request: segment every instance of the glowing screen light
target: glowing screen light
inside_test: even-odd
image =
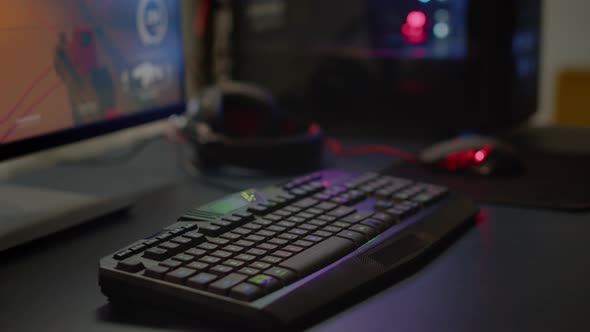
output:
[[[450,33],[450,28],[448,24],[446,23],[442,23],[442,22],[434,25],[433,30],[434,35],[439,39],[443,39],[448,37]]]
[[[426,22],[426,16],[424,12],[418,11],[412,11],[408,13],[406,20],[407,24],[412,27],[417,27],[422,28],[425,26]]]

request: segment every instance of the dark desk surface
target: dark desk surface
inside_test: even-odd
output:
[[[387,330],[411,331],[590,331],[590,259],[590,214],[514,208],[483,205],[485,218],[438,257],[414,275],[326,320],[311,329],[319,331]],[[202,180],[189,177],[179,169],[174,150],[162,142],[156,142],[134,159],[124,164],[100,167],[101,172],[132,173],[136,176],[169,178],[175,184],[145,197],[129,213],[109,217],[86,224],[0,255],[0,330],[6,331],[167,331],[211,329],[196,322],[189,326],[168,320],[141,316],[129,317],[113,315],[97,284],[97,262],[99,258],[170,223],[186,209],[222,196],[235,189],[278,182],[280,178],[245,179],[241,178]],[[392,161],[386,157],[374,156],[366,158],[348,157],[332,161],[331,165],[357,170],[380,169]],[[63,181],[68,179],[47,179],[41,172],[28,177],[28,182]],[[84,169],[98,171],[91,165],[81,166],[64,166],[68,172]]]

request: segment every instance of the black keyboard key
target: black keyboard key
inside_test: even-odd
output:
[[[245,263],[242,261],[237,260],[233,259],[226,260],[223,264],[230,267],[234,268],[234,269],[242,267]]]
[[[145,241],[144,240],[143,245],[145,245],[147,249],[148,248],[154,246],[160,242],[156,239],[151,239],[149,240]]]
[[[154,260],[159,261],[161,261],[168,257],[171,254],[165,249],[155,247],[157,248],[152,248],[147,250],[143,253],[143,257]]]
[[[268,263],[273,265],[276,264],[280,263],[283,259],[279,257],[275,256],[266,256],[260,259],[262,260],[260,261]]]
[[[232,254],[233,253],[222,250],[218,250],[210,254],[213,256],[218,257],[224,259],[228,258],[232,256]]]
[[[336,226],[331,225],[324,227],[322,230],[332,233],[337,233],[343,230],[341,229],[343,228]]]
[[[232,272],[233,270],[233,268],[228,266],[222,265],[216,265],[209,270],[209,273],[215,274],[219,276],[223,276],[228,274]]]
[[[395,208],[391,208],[393,209],[388,209],[385,213],[398,220],[403,219],[408,213],[408,212],[401,209]]]
[[[297,224],[305,222],[306,220],[307,219],[295,216],[292,216],[286,219],[286,220],[290,222],[296,223]]]
[[[165,274],[170,271],[170,268],[163,266],[159,265],[155,265],[147,268],[144,273],[147,277],[158,279],[163,279]]]
[[[256,260],[257,256],[252,255],[248,254],[240,254],[233,258],[244,262],[250,262]]]
[[[205,235],[208,236],[217,236],[222,233],[222,228],[218,226],[210,224],[204,224],[199,227],[199,231]]]
[[[332,237],[280,263],[279,266],[294,271],[300,275],[298,276],[304,276],[317,270],[353,251],[355,247],[351,241],[337,237]]]
[[[254,234],[257,235],[262,236],[266,238],[275,236],[276,234],[276,232],[274,232],[266,230],[261,230]]]
[[[251,233],[252,233],[252,231],[241,227],[239,228],[237,228],[232,231],[234,233],[239,234],[243,236],[245,236]]]
[[[240,234],[233,233],[229,232],[231,233],[225,233],[221,235],[221,237],[230,240],[236,240],[242,237],[241,236]]]
[[[298,235],[289,233],[283,233],[278,236],[278,238],[283,239],[290,241],[292,241],[298,239],[299,237]]]
[[[293,253],[286,251],[282,250],[278,250],[272,253],[273,256],[276,256],[284,259],[287,258],[291,257],[293,254]]]
[[[164,280],[178,284],[183,284],[187,278],[188,279],[191,276],[197,273],[197,271],[189,268],[183,267],[181,267],[168,273],[164,276]]]
[[[180,227],[186,231],[190,231],[194,230],[198,228],[198,224],[196,223],[190,223],[186,222]]]
[[[278,248],[278,246],[270,243],[265,243],[258,245],[257,248],[264,250],[274,250]]]
[[[295,228],[288,231],[290,232],[288,233],[293,234],[298,236],[302,236],[307,234],[309,232],[306,230],[298,228]]]
[[[318,227],[318,226],[311,224],[305,223],[307,224],[302,224],[298,226],[298,228],[309,231],[315,231]]]
[[[183,237],[189,238],[192,239],[194,245],[195,244],[196,244],[204,242],[206,240],[204,235],[203,234],[196,231],[192,231],[184,234],[183,233]]]
[[[165,232],[155,237],[157,240],[162,241],[166,241],[174,237],[175,235],[170,232]]]
[[[204,289],[207,285],[208,284],[212,282],[218,278],[216,275],[208,273],[200,273],[192,277],[187,280],[187,286],[199,289]]]
[[[244,301],[252,301],[264,294],[260,287],[253,285],[249,283],[242,283],[230,289],[229,296],[236,299]]]
[[[332,222],[336,220],[337,218],[333,216],[327,215],[321,215],[315,218],[317,218],[317,219],[329,222]]]
[[[185,254],[197,257],[200,257],[207,253],[206,251],[202,249],[192,248],[184,252]]]
[[[180,254],[171,258],[171,259],[179,261],[184,263],[189,262],[195,259],[194,258],[194,257],[190,255],[184,254]]]
[[[286,228],[290,228],[296,226],[296,223],[284,220],[276,224],[278,226],[284,227]]]
[[[383,213],[376,213],[370,218],[385,222],[390,225],[395,223],[397,220],[398,219],[390,215]]]
[[[138,272],[144,269],[144,265],[141,260],[140,260],[136,258],[132,257],[118,262],[116,268],[123,271],[133,273]]]
[[[300,212],[302,209],[298,207],[294,206],[288,206],[284,208],[284,210],[294,213]]]
[[[329,222],[317,219],[314,219],[310,221],[309,220],[308,224],[314,225],[319,227],[327,225],[328,223]]]
[[[250,255],[259,256],[265,255],[267,252],[267,250],[265,250],[257,248],[252,248],[246,251],[246,253]]]
[[[133,251],[129,250],[124,250],[119,252],[115,254],[114,254],[113,258],[117,260],[122,260],[128,257],[129,257],[134,254]]]
[[[237,225],[246,219],[239,216],[234,215],[232,216],[227,216],[222,218],[222,221],[224,221],[228,223],[227,226],[232,225]],[[248,214],[251,216],[252,216],[252,214]]]
[[[263,226],[259,224],[252,222],[247,224],[246,224],[242,226],[244,228],[249,230],[256,231],[262,229]]]
[[[326,231],[320,230],[313,233],[311,234],[314,236],[324,237],[324,238],[332,236],[332,233]]]
[[[374,204],[373,208],[376,210],[380,211],[384,211],[394,206],[393,202],[389,201],[378,201]]]
[[[366,225],[372,227],[376,229],[380,232],[384,230],[390,226],[390,224],[384,221],[378,220],[379,219],[374,219],[370,218],[372,219],[367,219],[362,221],[361,224]]]
[[[307,220],[311,219],[317,215],[311,213],[305,212],[301,212],[297,214],[294,216],[301,218],[305,219],[303,220]]]
[[[327,214],[334,217],[339,218],[341,218],[353,213],[357,211],[356,210],[352,208],[344,206],[341,206],[327,213]]]
[[[209,238],[209,242],[214,244],[217,245],[222,246],[228,244],[230,241],[228,239],[220,238]]]
[[[324,211],[316,208],[314,207],[315,208],[310,208],[306,210],[305,211],[305,212],[310,214],[314,216],[316,216],[324,213]]]
[[[371,238],[377,234],[377,230],[372,227],[365,225],[361,224],[357,224],[349,228],[349,230],[355,231],[365,235],[365,236],[367,240]]]
[[[221,260],[221,258],[210,256],[206,256],[199,258],[199,261],[212,265],[220,262]]]
[[[292,215],[294,213],[289,211],[288,211],[284,209],[280,210],[278,210],[273,213],[278,216],[285,218],[283,217],[288,217]]]
[[[271,231],[276,232],[282,232],[286,230],[286,228],[281,226],[275,225],[273,225],[268,227],[265,229]]]
[[[228,229],[229,228],[233,225],[235,225],[236,224],[226,220],[220,220],[218,221],[212,222],[212,225],[218,226],[224,229]]]
[[[203,271],[209,268],[210,265],[202,262],[192,262],[185,266],[188,268],[195,270],[199,272]]]
[[[292,204],[292,206],[298,207],[304,209],[311,207],[319,203],[318,201],[312,198],[306,198]]]
[[[249,207],[248,208],[248,212],[252,213],[256,215],[265,215],[268,210],[268,208],[259,204],[257,204]]]
[[[183,233],[186,231],[182,228],[177,228],[175,229],[171,230],[168,232],[174,235],[172,236],[178,236],[178,235]]]
[[[257,219],[253,221],[253,223],[264,226],[269,226],[273,224],[274,222],[270,220],[264,219]]]
[[[342,228],[347,228],[351,226],[351,224],[343,221],[338,221],[334,222],[330,225]]]
[[[292,245],[288,245],[284,247],[283,250],[292,252],[293,253],[298,253],[304,250],[304,248],[298,246]]]
[[[271,267],[271,264],[264,262],[259,261],[252,263],[250,266],[257,269],[262,270],[263,270],[267,269]]]
[[[245,248],[237,245],[229,245],[225,247],[224,246],[223,250],[233,253],[238,253],[242,252]]]
[[[322,237],[311,235],[309,235],[305,237],[302,240],[311,242],[316,243],[320,242],[324,240]]]
[[[240,218],[244,221],[250,221],[254,219],[254,215],[251,213],[245,211],[243,212],[237,212],[232,215]]]
[[[329,211],[334,209],[339,206],[338,205],[334,203],[328,202],[322,202],[314,207],[314,208],[325,211]]]
[[[288,242],[288,240],[279,238],[277,237],[278,238],[273,238],[268,240],[268,243],[280,246],[286,245]]]
[[[209,242],[205,242],[198,245],[197,248],[207,251],[211,251],[217,249],[219,246],[215,244]]]
[[[163,262],[159,264],[170,268],[176,268],[181,266],[183,262],[171,259],[169,259]]]
[[[261,288],[266,292],[269,293],[274,291],[280,288],[281,286],[280,282],[274,277],[262,274],[253,277],[249,279],[248,280],[249,283],[256,285]]]
[[[292,271],[291,270],[280,267],[273,267],[263,272],[266,275],[268,275],[276,278],[282,282],[283,284],[287,284],[290,283],[296,279],[296,274]]]
[[[250,235],[244,238],[244,240],[255,242],[260,242],[266,239],[265,238],[265,237],[252,234],[254,235]]]
[[[129,249],[130,250],[134,253],[137,253],[142,251],[148,248],[143,244],[139,244],[134,246]]]
[[[239,240],[234,243],[235,245],[240,246],[246,248],[252,247],[252,246],[256,244],[252,241],[243,240]]]
[[[345,230],[335,235],[339,237],[353,241],[356,245],[360,245],[366,242],[365,237],[363,234],[353,231],[347,230]]]
[[[185,247],[191,244],[192,243],[192,239],[186,237],[180,236],[182,237],[177,237],[170,240],[170,242],[176,243],[182,247]]]
[[[370,217],[374,214],[370,211],[358,211],[358,212],[343,218],[342,218],[341,222],[342,221],[350,223],[357,223]]]
[[[254,276],[260,273],[260,270],[254,268],[248,267],[244,267],[239,270],[236,272],[249,276]]]
[[[268,214],[262,218],[273,222],[277,222],[283,219],[283,217],[274,213],[276,214]]]
[[[298,240],[293,243],[293,245],[299,246],[307,248],[308,247],[310,247],[314,245],[314,242],[311,242],[303,240]]]

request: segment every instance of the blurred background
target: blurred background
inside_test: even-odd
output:
[[[237,56],[224,71],[223,64],[211,67],[216,73],[272,86],[274,92],[284,97],[289,92],[302,91],[301,86],[314,80],[304,76],[313,66],[308,63],[301,65],[304,60],[309,62],[318,61],[317,53],[327,56],[338,54],[337,61],[331,61],[331,67],[324,66],[322,74],[327,77],[331,71],[352,77],[368,75],[362,72],[353,72],[362,61],[352,61],[370,57],[359,48],[352,48],[350,40],[338,45],[325,43],[343,31],[338,28],[350,29],[343,34],[370,42],[377,49],[383,46],[386,39],[372,40],[377,30],[386,28],[383,17],[391,7],[399,11],[407,7],[407,13],[419,7],[433,23],[428,27],[434,32],[423,41],[419,39],[400,41],[389,41],[389,49],[403,49],[403,53],[377,54],[379,65],[368,71],[395,72],[400,80],[408,77],[402,85],[401,94],[394,96],[396,104],[407,109],[420,102],[413,98],[400,104],[400,97],[423,88],[412,79],[424,74],[439,78],[438,89],[449,89],[438,95],[445,107],[463,108],[454,104],[456,97],[449,91],[458,89],[449,85],[466,83],[452,80],[463,69],[453,64],[471,51],[461,40],[465,38],[471,24],[462,15],[467,11],[468,1],[434,0],[408,0],[390,5],[382,1],[325,1],[319,2],[301,1],[293,2],[285,1],[260,0],[240,2],[246,7],[242,18],[226,17],[227,22],[236,19],[238,36],[230,46]],[[487,11],[490,15],[482,16],[492,37],[502,34],[503,28],[514,17],[507,13],[514,10],[518,14],[516,20],[526,28],[540,26],[540,32],[522,33],[520,39],[515,37],[513,48],[521,47],[522,59],[529,52],[529,61],[515,71],[529,71],[531,76],[525,84],[516,83],[520,105],[510,101],[500,102],[491,97],[490,109],[475,116],[491,123],[489,127],[496,128],[504,123],[518,123],[519,119],[493,119],[494,115],[509,106],[520,110],[512,110],[512,116],[520,111],[532,125],[549,125],[590,126],[590,102],[585,92],[590,90],[590,44],[584,42],[590,30],[590,22],[586,17],[590,9],[590,2],[582,0],[546,0],[542,1],[497,1],[492,5],[478,5],[480,11]],[[324,46],[315,52],[316,58],[311,60],[307,49],[298,50],[308,55],[293,58],[292,49],[282,53],[276,50],[279,38],[286,43],[285,36],[291,36],[288,45],[313,37]],[[195,87],[207,80],[194,62],[201,61],[192,33],[188,33],[187,49],[189,68],[197,82],[189,82],[189,91],[195,91]],[[187,30],[193,32],[200,23],[203,30],[202,14],[195,16],[205,1],[184,1]],[[355,28],[353,22],[368,12],[368,17],[362,17],[368,22],[373,22],[371,31]],[[290,23],[291,33],[281,30],[281,15],[289,15],[289,22],[300,21],[300,26]],[[343,88],[359,91],[370,88],[360,84]],[[343,105],[366,104],[364,100],[346,100]],[[330,93],[329,87],[332,82],[323,82],[322,94]],[[284,68],[286,63],[299,65],[298,69],[289,71]],[[435,115],[431,122],[450,121],[446,115],[439,118]],[[417,110],[418,119],[425,115],[431,116],[437,112],[426,111],[422,114]],[[380,59],[393,57],[395,65],[386,64]],[[306,34],[294,36],[294,25]],[[448,60],[444,68],[435,64],[441,60]],[[467,112],[458,113],[457,121],[464,119]],[[288,11],[284,8],[286,3],[298,9]],[[243,23],[249,17],[256,23],[250,25]],[[415,127],[415,121],[408,121],[408,126]],[[478,130],[487,126],[478,122]],[[530,54],[537,52],[538,59],[534,59]],[[383,75],[377,78],[383,86]],[[419,25],[421,17],[413,17]],[[285,73],[295,74],[286,79]],[[406,47],[414,43],[419,47]],[[341,84],[336,91],[343,91]],[[304,109],[308,105],[297,105]],[[333,8],[339,9],[329,14]],[[251,7],[258,4],[258,9]]]

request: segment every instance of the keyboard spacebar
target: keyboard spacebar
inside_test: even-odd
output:
[[[331,237],[308,249],[297,255],[290,258],[279,264],[282,267],[294,270],[301,277],[311,273],[344,256],[352,251],[356,248],[353,242],[349,240],[337,237]]]

